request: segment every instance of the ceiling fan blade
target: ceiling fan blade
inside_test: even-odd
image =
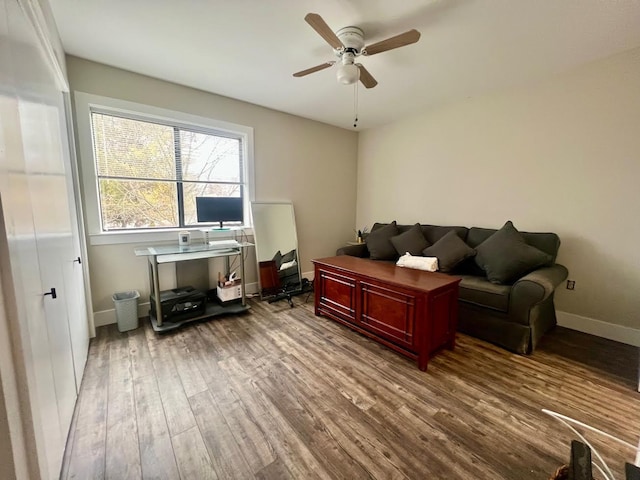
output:
[[[295,77],[302,77],[315,72],[328,68],[334,65],[336,61],[330,61],[332,62],[327,62],[307,69],[302,71],[297,72],[292,75]]]
[[[315,13],[308,13],[305,17],[305,21],[331,46],[335,49],[340,49],[345,47],[340,40],[333,31],[326,23],[320,15]]]
[[[421,34],[417,30],[413,29],[398,35],[365,47],[364,54],[369,56],[411,44],[416,43],[420,38]]]
[[[361,82],[367,89],[375,87],[378,83],[372,75],[368,71],[364,66],[360,64],[355,64],[358,66],[360,73],[359,78]]]

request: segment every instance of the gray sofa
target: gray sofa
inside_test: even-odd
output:
[[[554,291],[568,276],[567,268],[554,262],[561,242],[555,233],[538,233],[518,232],[526,244],[547,254],[546,263],[516,279],[502,284],[489,281],[486,272],[479,266],[474,257],[467,258],[448,273],[460,277],[459,310],[458,330],[469,335],[488,341],[520,354],[527,354],[532,352],[544,334],[556,324],[554,301]],[[452,231],[473,250],[499,230],[474,227],[419,225],[427,242],[432,245]],[[371,255],[366,244],[351,245],[338,249],[337,255],[350,255],[366,258]],[[406,232],[414,225],[397,225],[398,234]],[[372,227],[371,237],[377,229],[390,225],[377,223]]]

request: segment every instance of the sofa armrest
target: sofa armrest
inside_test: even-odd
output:
[[[509,311],[509,315],[512,320],[516,322],[525,325],[529,325],[529,313],[534,306],[544,301],[553,294],[554,290],[567,278],[568,274],[567,268],[560,264],[556,264],[550,267],[541,268],[530,273],[519,279],[512,287],[510,298]]]
[[[349,245],[340,248],[336,251],[336,255],[345,255],[358,257],[365,258],[369,256],[369,252],[365,243],[361,243],[363,244]]]

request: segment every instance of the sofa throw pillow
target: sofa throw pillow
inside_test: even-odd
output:
[[[387,223],[381,223],[375,222],[372,227],[371,229],[371,233],[372,232],[376,230],[385,226],[390,225]]]
[[[391,241],[396,251],[399,255],[403,255],[409,253],[414,256],[417,255],[421,255],[422,251],[430,245],[428,241],[425,238],[419,223],[416,224],[406,231],[391,238]]]
[[[452,271],[455,267],[466,259],[476,255],[476,251],[470,247],[456,234],[455,230],[451,230],[431,246],[423,250],[422,255],[430,257],[438,257],[438,262],[439,270],[446,273]]]
[[[397,253],[394,246],[391,242],[391,238],[397,235],[398,231],[395,220],[393,222],[387,225],[377,228],[368,235],[366,239],[367,247],[370,253],[370,258],[374,260],[395,260],[397,257]]]
[[[493,283],[500,284],[512,283],[525,274],[552,261],[549,255],[532,246],[528,245],[518,230],[513,225],[509,220],[503,227],[476,247],[477,254],[474,261],[486,272],[488,280]]]

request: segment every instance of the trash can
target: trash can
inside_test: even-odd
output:
[[[139,292],[134,290],[126,292],[114,293],[112,297],[115,307],[118,329],[120,332],[124,332],[138,328],[139,324],[137,312],[137,301],[140,296]]]

